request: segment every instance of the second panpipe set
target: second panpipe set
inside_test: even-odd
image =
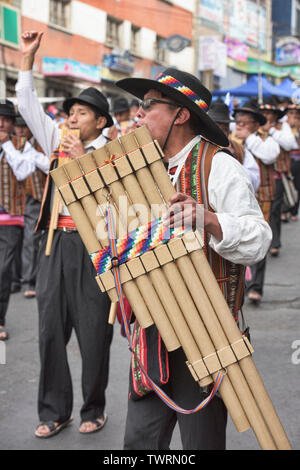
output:
[[[67,207],[97,271],[97,281],[102,292],[107,292],[113,304],[119,301],[112,269],[113,264],[104,208],[109,202],[113,208],[118,256],[118,266],[122,288],[141,327],[146,328],[155,324],[169,352],[182,347],[187,359],[187,365],[194,379],[201,387],[214,383],[220,371],[224,374],[219,392],[238,431],[243,432],[252,428],[260,447],[265,450],[287,450],[292,448],[252,358],[253,350],[251,344],[241,333],[227,304],[205,255],[201,235],[198,231],[174,229],[166,237],[161,219],[175,190],[164,167],[162,152],[157,142],[153,140],[146,127],[142,127],[107,144],[101,148],[69,162],[50,172],[63,201]]]

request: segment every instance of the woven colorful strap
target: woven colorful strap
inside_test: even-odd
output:
[[[144,225],[117,240],[116,247],[118,260],[120,265],[155,248],[161,244],[167,243],[170,239],[182,235],[190,229],[183,227],[170,229],[163,225],[162,218],[159,218]],[[102,274],[112,268],[110,246],[89,255],[94,265],[98,275]]]
[[[188,87],[184,85],[179,81],[173,77],[164,73],[161,73],[156,79],[157,82],[167,85],[183,94],[198,106],[202,111],[207,112],[210,106],[193,91]]]
[[[199,404],[194,409],[186,410],[177,405],[166,393],[151,380],[146,371],[144,366],[134,351],[131,339],[130,325],[127,319],[124,305],[122,287],[120,279],[119,267],[119,263],[115,233],[114,222],[111,208],[108,203],[106,211],[106,215],[108,230],[110,253],[113,274],[118,298],[122,315],[123,325],[124,323],[124,329],[129,345],[129,349],[134,355],[139,365],[141,370],[145,376],[153,390],[162,401],[170,408],[176,412],[183,414],[192,414],[197,412],[206,407],[216,394],[220,387],[224,376],[221,371],[218,372],[216,380],[210,394]]]

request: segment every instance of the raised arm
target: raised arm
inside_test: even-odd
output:
[[[22,43],[21,48],[22,56],[18,82],[16,86],[16,92],[18,100],[18,108],[20,113],[23,117],[27,125],[47,156],[50,157],[53,152],[58,146],[60,133],[54,122],[44,111],[40,103],[35,89],[32,70],[36,53],[39,48],[43,33],[34,31],[29,31],[22,33]]]

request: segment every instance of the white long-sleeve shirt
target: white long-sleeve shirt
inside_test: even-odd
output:
[[[272,238],[272,231],[264,218],[256,199],[252,184],[245,170],[238,161],[224,152],[220,151],[214,156],[208,182],[208,190],[209,204],[215,212],[221,227],[224,238],[220,241],[211,235],[209,245],[213,250],[226,259],[237,264],[252,265],[263,259],[268,251]],[[180,170],[194,145],[200,140],[195,138],[183,149],[176,155],[169,160],[169,171],[176,165],[178,170],[172,178],[173,185],[177,185]]]
[[[283,122],[282,124],[282,128],[280,130],[273,127],[270,129],[269,133],[272,137],[284,150],[289,151],[298,149],[298,145],[295,137],[292,131],[290,126],[287,122]]]
[[[49,158],[42,153],[38,152],[30,143],[31,142],[26,142],[24,148],[23,153],[16,149],[11,140],[10,140],[2,144],[2,148],[5,153],[1,152],[0,157],[0,162],[4,154],[6,159],[12,170],[17,180],[21,181],[25,179],[37,169],[35,168],[40,168],[43,172],[48,173],[49,169]]]
[[[280,147],[278,143],[269,135],[266,140],[262,140],[257,134],[252,134],[248,136],[245,142],[246,149],[250,151],[253,155],[255,157],[259,159],[266,165],[270,165],[274,163],[280,152]]]
[[[260,170],[258,165],[255,159],[252,154],[249,150],[245,148],[245,154],[243,164],[243,166],[247,173],[253,186],[255,193],[258,189],[260,184]]]

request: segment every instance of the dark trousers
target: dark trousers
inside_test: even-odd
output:
[[[22,275],[23,283],[30,289],[34,289],[36,284],[37,262],[38,249],[41,233],[39,232],[35,232],[35,228],[40,211],[40,202],[30,196],[27,197],[24,217],[24,232],[22,252]]]
[[[23,227],[13,225],[11,226],[0,226],[0,325],[5,326],[5,319],[10,296],[12,279],[12,268],[17,250],[23,235]]]
[[[55,231],[50,257],[45,256],[45,250],[48,232],[43,234],[40,246],[37,280],[37,296],[39,316],[39,341],[41,366],[38,403],[38,411],[41,422],[51,420],[61,422],[71,417],[73,402],[72,384],[66,349],[73,327],[78,340],[82,361],[82,382],[83,404],[80,415],[83,421],[95,419],[103,415],[105,404],[105,391],[108,381],[109,357],[109,351],[113,333],[112,326],[107,324],[110,305],[108,294],[102,294],[95,280],[95,271],[87,252],[77,232],[68,233]]]
[[[272,239],[271,248],[275,248],[279,249],[281,246],[281,215],[283,202],[284,188],[281,179],[276,179],[276,189],[274,199],[271,206],[270,222],[270,226],[272,230],[273,237]]]
[[[252,280],[246,282],[246,288],[248,292],[252,291],[256,292],[262,296],[263,294],[266,265],[267,257],[264,258],[264,259],[249,268],[251,269]]]
[[[179,426],[183,450],[224,450],[226,446],[226,435],[227,411],[222,400],[217,396],[203,409],[196,413],[189,415],[177,413],[166,406],[155,393],[152,392],[136,402],[129,399],[125,431],[124,450],[168,450],[170,445],[173,431],[177,421]],[[169,354],[170,379],[167,385],[162,388],[177,404],[186,409],[193,409],[206,397],[192,377],[185,363],[186,359],[183,351],[180,349]]]
[[[298,200],[296,204],[290,211],[293,217],[298,215],[300,198],[300,160],[295,160],[291,159],[291,172],[294,178],[294,184],[298,192]]]

